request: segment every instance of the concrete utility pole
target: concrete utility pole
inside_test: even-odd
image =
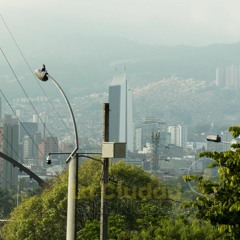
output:
[[[66,239],[69,240],[76,240],[76,229],[77,223],[76,225],[77,215],[77,202],[78,182],[78,154],[76,153],[71,157],[73,158],[69,161],[69,165],[68,184],[68,196],[67,215],[67,226]]]
[[[107,199],[105,199],[108,181],[108,174],[109,162],[109,158],[102,158],[102,173],[101,192],[101,208],[100,227],[100,240],[107,240],[108,238],[108,206]],[[105,103],[104,106],[103,126],[103,142],[109,142],[109,103]]]

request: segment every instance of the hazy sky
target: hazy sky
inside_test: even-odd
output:
[[[140,42],[150,44],[160,44],[177,45],[181,44],[197,46],[206,45],[214,43],[227,43],[238,42],[240,39],[240,0],[134,0],[43,0],[39,1],[27,0],[0,0],[0,13],[18,40],[28,39],[28,41],[34,40],[38,34],[45,34],[47,39],[55,37],[64,38],[65,35],[95,35],[120,36]],[[5,38],[4,34],[3,25],[0,18],[0,28],[2,40]]]

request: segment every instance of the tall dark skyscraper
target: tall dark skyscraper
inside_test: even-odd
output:
[[[133,152],[133,125],[132,102],[132,91],[128,84],[127,78],[125,73],[121,74],[118,74],[114,76],[112,83],[109,88],[109,104],[110,108],[109,119],[109,141],[116,142],[126,142],[126,147],[129,151]]]
[[[15,160],[19,160],[18,152],[19,144],[19,125],[17,119],[11,117],[13,116],[9,115],[6,115],[3,121],[3,128],[2,132],[3,138],[2,148],[2,152]],[[13,165],[6,161],[3,161],[2,168],[2,175],[3,179],[1,184],[3,188],[7,188],[9,189],[13,186],[17,187],[18,179],[18,172],[19,174],[18,168],[11,166]]]

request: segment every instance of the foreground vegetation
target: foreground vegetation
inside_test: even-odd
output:
[[[207,222],[193,219],[186,214],[179,214],[183,211],[180,208],[181,188],[174,189],[165,187],[157,178],[148,174],[137,167],[125,163],[121,161],[112,165],[110,169],[110,180],[107,197],[109,206],[109,239],[204,239],[217,239],[218,235],[217,231]],[[22,240],[29,240],[54,239],[58,240],[65,239],[66,229],[67,182],[67,171],[60,176],[52,181],[50,186],[41,193],[23,201],[20,205],[11,212],[10,221],[5,224],[1,231],[1,238],[9,240],[15,239]],[[100,220],[100,190],[101,164],[95,161],[88,160],[81,165],[79,171],[79,180],[77,226],[77,239],[99,239]]]
[[[224,152],[204,152],[199,155],[202,157],[207,157],[213,160],[209,167],[210,169],[214,168],[218,168],[218,178],[214,180],[205,179],[201,176],[186,176],[185,181],[194,181],[198,183],[198,188],[201,194],[196,200],[185,204],[185,206],[191,207],[196,210],[195,218],[209,221],[214,226],[216,226],[219,232],[224,234],[225,238],[223,239],[240,239],[240,164],[240,143],[231,144],[231,150]],[[234,126],[229,128],[229,130],[232,134],[233,138],[239,137],[240,133],[240,127]]]
[[[109,239],[158,239],[175,240],[204,239],[208,240],[223,239],[240,239],[239,223],[240,197],[239,185],[240,179],[240,144],[231,145],[235,150],[220,153],[214,152],[205,152],[200,155],[214,159],[209,168],[218,168],[218,179],[205,179],[201,176],[186,176],[185,181],[196,181],[199,192],[198,196],[185,187],[184,183],[173,186],[161,183],[159,179],[150,175],[139,168],[121,161],[114,164],[110,167],[108,190],[106,196],[108,200],[109,214]],[[66,231],[67,181],[68,172],[66,171],[51,182],[48,188],[24,201],[12,211],[8,222],[2,227],[0,232],[3,240],[38,240],[45,239],[58,240],[65,239]],[[77,239],[99,239],[100,219],[100,195],[101,163],[87,159],[79,168],[79,186],[77,202]],[[238,127],[229,128],[235,138],[240,132]]]

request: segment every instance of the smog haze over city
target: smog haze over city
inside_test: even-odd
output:
[[[44,0],[40,1],[26,0],[0,0],[0,239],[64,239],[69,233],[83,239],[108,239],[123,239],[200,239],[230,239],[229,235],[239,234],[232,239],[240,239],[239,228],[239,148],[239,144],[240,98],[240,0],[234,0]],[[197,210],[189,206],[199,206]],[[187,201],[188,205],[182,206]]]
[[[216,78],[216,68],[240,64],[239,56],[240,22],[238,10],[240,6],[240,2],[236,0],[224,1],[213,0],[209,1],[184,0],[180,1],[174,0],[167,1],[157,0],[134,0],[128,1],[124,0],[82,1],[73,0],[67,1],[37,1],[24,0],[20,2],[15,0],[1,0],[0,20],[1,42],[0,72],[1,88],[7,99],[11,102],[13,98],[25,98],[24,89],[30,97],[44,96],[43,88],[47,96],[62,99],[52,84],[38,83],[31,72],[45,64],[49,73],[56,78],[71,100],[75,97],[82,97],[87,99],[81,101],[85,108],[84,101],[90,102],[93,94],[98,94],[89,109],[96,109],[95,101],[101,103],[108,100],[106,94],[116,71],[127,71],[129,82],[133,89],[133,105],[135,122],[147,115],[156,116],[166,120],[166,118],[193,124],[203,121],[204,116],[208,125],[226,116],[226,108],[230,125],[238,120],[238,113],[233,112],[228,108],[234,108],[238,103],[235,98],[229,101],[230,107],[226,106],[227,94],[220,98],[208,88],[213,85]],[[176,94],[173,90],[179,82],[183,83]],[[204,81],[205,90],[197,91]],[[186,95],[186,89],[191,89],[190,93]],[[194,97],[190,94],[194,91]],[[213,111],[211,103],[215,107]]]
[[[79,1],[75,0],[65,1],[54,0],[50,2],[45,0],[36,2],[28,0],[24,0],[20,2],[16,0],[1,0],[1,13],[9,25],[15,36],[24,48],[34,49],[40,47],[48,46],[47,42],[55,38],[58,49],[65,48],[69,43],[64,41],[67,35],[74,36],[77,43],[81,44],[81,36],[87,35],[98,36],[116,36],[126,38],[138,42],[148,44],[181,45],[201,46],[216,43],[227,43],[238,42],[240,36],[239,21],[239,15],[238,11],[240,3],[236,0],[224,1],[213,0],[209,1],[184,0],[180,1],[176,0],[165,1],[161,0],[138,0],[125,1],[127,0]],[[3,44],[8,37],[3,28],[1,26],[1,39]]]

